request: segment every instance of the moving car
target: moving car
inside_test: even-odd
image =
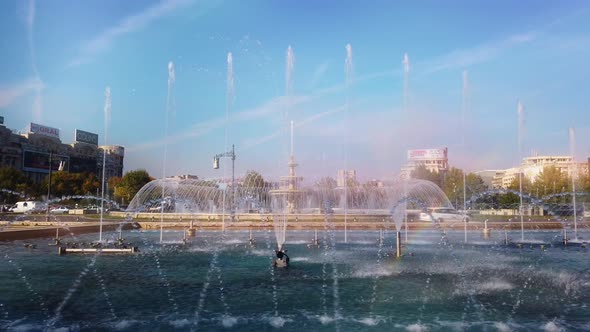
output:
[[[435,221],[439,222],[454,221],[463,221],[465,216],[467,222],[469,221],[469,217],[462,214],[455,210],[451,208],[443,207],[435,207],[431,208],[428,208],[426,212],[421,212],[419,217],[420,221]]]

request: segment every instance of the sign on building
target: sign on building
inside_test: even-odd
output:
[[[77,129],[75,131],[75,141],[94,145],[98,145],[98,134],[93,133]]]
[[[446,159],[447,157],[447,149],[420,149],[416,150],[408,150],[408,160],[418,160],[439,159]]]
[[[52,137],[59,139],[60,138],[59,133],[59,129],[45,126],[30,122],[30,132],[33,133],[42,135]]]

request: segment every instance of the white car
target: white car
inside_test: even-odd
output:
[[[456,222],[458,221],[463,222],[465,217],[467,222],[469,221],[469,217],[451,208],[441,207],[437,207],[433,208],[428,208],[426,212],[421,212],[419,217],[420,221],[434,221],[441,222],[452,221]]]
[[[66,207],[57,207],[50,210],[51,215],[52,214],[67,214],[69,213],[69,209]]]

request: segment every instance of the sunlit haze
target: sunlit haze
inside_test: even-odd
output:
[[[449,148],[449,164],[469,171],[508,168],[519,163],[519,142],[524,156],[534,150],[540,154],[569,155],[569,127],[576,128],[576,158],[583,161],[590,156],[590,124],[587,79],[590,75],[590,4],[584,1],[550,2],[528,1],[453,1],[421,3],[341,1],[216,1],[168,0],[160,1],[1,1],[0,112],[8,128],[25,131],[30,121],[60,129],[62,142],[73,142],[75,128],[98,134],[102,145],[108,126],[107,143],[125,146],[125,171],[143,168],[156,177],[178,174],[192,174],[207,178],[223,176],[223,171],[212,169],[212,157],[236,145],[236,175],[253,169],[272,179],[288,173],[289,123],[294,120],[294,152],[299,174],[309,179],[327,175],[335,177],[338,169],[356,169],[360,179],[390,179],[399,173],[409,148]],[[110,87],[110,122],[105,126],[105,88]],[[525,117],[519,122],[518,102]]]

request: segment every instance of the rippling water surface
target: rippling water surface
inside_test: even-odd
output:
[[[199,232],[187,247],[177,244],[182,232],[168,231],[164,233],[165,246],[158,245],[159,233],[134,231],[125,234],[126,238],[140,247],[141,253],[133,255],[74,255],[58,256],[56,248],[48,246],[49,238],[27,241],[37,245],[37,249],[26,249],[22,241],[0,243],[0,330],[30,331],[45,330],[75,331],[114,330],[126,331],[211,330],[234,329],[248,331],[278,330],[291,331],[393,331],[460,330],[481,331],[540,330],[590,330],[590,251],[577,245],[565,248],[558,244],[561,235],[553,230],[528,233],[527,238],[548,243],[543,251],[538,243],[521,247],[503,245],[504,234],[494,233],[491,239],[483,239],[478,232],[469,233],[470,243],[463,244],[463,233],[449,233],[445,242],[436,231],[410,232],[402,260],[393,258],[394,234],[386,231],[384,244],[379,245],[379,232],[348,232],[349,243],[343,243],[343,233],[319,233],[321,248],[308,248],[313,232],[288,232],[286,246],[291,259],[290,268],[274,270],[271,266],[274,235],[265,231],[254,232],[256,248],[248,246],[248,232]],[[90,234],[63,241],[92,241],[97,236]],[[590,233],[581,233],[582,238],[590,239]]]

